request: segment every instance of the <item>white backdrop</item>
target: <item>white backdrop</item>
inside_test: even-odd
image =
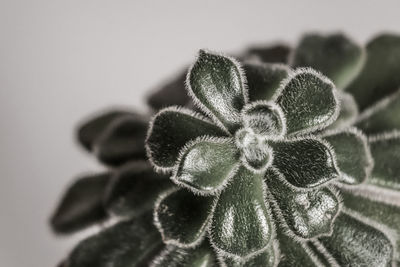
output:
[[[82,236],[75,236],[71,239],[54,237],[49,230],[47,220],[66,184],[79,172],[98,169],[97,163],[76,146],[73,136],[73,128],[84,116],[101,108],[119,104],[145,109],[143,98],[149,91],[193,59],[198,49],[205,48],[230,52],[240,51],[245,45],[280,41],[295,43],[302,32],[311,30],[326,31],[342,30],[362,43],[379,31],[400,31],[400,1],[323,1],[319,0],[289,1],[193,1],[75,0],[0,0],[0,217],[0,267],[39,267],[54,266],[70,249],[75,241]]]

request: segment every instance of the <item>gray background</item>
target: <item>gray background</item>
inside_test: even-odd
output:
[[[262,44],[277,41],[285,41],[294,45],[302,32],[311,30],[326,31],[343,30],[360,42],[364,42],[379,31],[400,31],[399,1],[227,1],[172,1],[72,0],[65,1],[51,0],[0,0],[0,221],[0,266],[8,267],[19,266],[54,266],[82,235],[76,235],[71,238],[56,238],[48,229],[47,220],[66,184],[72,180],[73,176],[83,171],[93,171],[98,169],[97,163],[76,146],[73,136],[73,128],[83,117],[98,109],[115,105],[132,106],[144,110],[143,98],[148,92],[193,59],[199,47],[230,52],[238,51],[248,44]]]

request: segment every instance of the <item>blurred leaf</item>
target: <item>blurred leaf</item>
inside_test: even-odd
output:
[[[339,33],[325,36],[316,34],[310,34],[303,36],[298,46],[295,50],[292,63],[294,67],[310,67],[321,72],[332,80],[337,87],[342,89],[352,81],[359,72],[363,65],[365,56],[361,47],[355,43],[346,36]]]
[[[153,209],[155,201],[159,195],[174,186],[168,176],[155,173],[152,167],[147,162],[141,161],[135,161],[137,162],[132,162],[122,167],[115,172],[106,194],[104,202],[107,210],[113,214],[126,217],[134,217],[139,216],[144,212]]]
[[[147,214],[138,219],[118,223],[95,235],[87,238],[79,243],[72,252],[65,263],[65,267],[133,267],[146,266],[151,259],[160,252],[163,247],[162,241],[159,234],[152,223],[152,218],[151,214]]]
[[[350,84],[346,90],[353,95],[361,111],[365,110],[368,107],[385,97],[388,96],[399,89],[400,85],[400,35],[382,34],[370,41],[367,46],[367,57],[366,62],[359,76]]]
[[[77,127],[77,138],[80,144],[90,152],[93,148],[93,144],[104,131],[111,122],[120,117],[130,114],[134,114],[134,113],[122,110],[111,110],[94,116]]]
[[[279,87],[282,80],[285,79],[290,71],[290,69],[284,65],[278,64],[268,64],[266,63],[262,64],[248,63],[243,66],[247,79],[247,84],[249,92],[249,97],[250,101],[263,100],[271,100],[273,95]]]
[[[69,187],[61,200],[54,214],[51,219],[51,225],[54,231],[58,233],[69,233],[77,231],[96,223],[103,221],[107,218],[107,214],[103,206],[102,200],[107,186],[111,178],[111,173],[104,173],[102,174],[80,177]]]
[[[149,96],[147,102],[153,109],[158,110],[162,108],[174,105],[185,106],[191,100],[187,94],[185,86],[185,82],[187,71],[186,69],[178,74],[178,75],[162,86],[156,91]]]
[[[130,161],[137,159],[145,159],[145,151],[144,142],[148,126],[148,118],[140,115],[127,115],[118,118],[108,125],[108,126],[99,137],[93,145],[95,152],[100,161],[108,165],[114,166],[118,166]]]
[[[287,63],[289,55],[291,51],[291,48],[284,44],[277,44],[275,45],[263,47],[251,47],[247,50],[245,54],[245,58],[251,58],[255,57],[262,61],[262,62],[275,63]]]

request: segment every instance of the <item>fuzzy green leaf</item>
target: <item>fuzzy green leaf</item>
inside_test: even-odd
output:
[[[315,139],[295,139],[290,141],[272,142],[268,143],[273,147],[274,155],[273,166],[275,166],[283,175],[287,182],[297,187],[310,188],[318,186],[338,177],[338,171],[335,164],[333,153],[329,148],[329,147],[319,140]]]
[[[245,106],[242,112],[242,117],[244,126],[250,128],[257,134],[268,137],[280,137],[284,135],[286,131],[286,127],[282,112],[280,108],[276,105],[270,102],[262,101],[258,101],[251,104]]]
[[[316,262],[314,258],[310,256],[309,249],[305,242],[297,243],[294,239],[290,237],[285,234],[283,229],[281,229],[277,226],[278,227],[277,231],[278,231],[277,239],[279,240],[279,248],[281,253],[281,257],[277,266],[284,267],[293,267],[316,266],[320,266],[319,262]]]
[[[290,47],[284,44],[275,44],[277,45],[262,47],[252,47],[247,50],[245,54],[245,58],[254,59],[254,58],[259,60],[263,62],[274,63],[287,63],[291,49]]]
[[[167,108],[160,111],[154,118],[149,129],[146,144],[147,151],[151,161],[156,167],[164,169],[172,169],[175,165],[181,150],[188,142],[204,135],[217,136],[222,136],[226,134],[223,131],[211,122],[199,115],[188,110],[175,108]]]
[[[91,151],[94,143],[107,127],[112,122],[116,119],[128,115],[134,115],[139,116],[137,114],[122,110],[110,110],[110,111],[94,116],[88,120],[79,125],[77,131],[77,138],[80,144],[89,151]]]
[[[220,138],[218,139],[203,139],[195,141],[189,145],[187,147],[182,153],[180,158],[178,167],[174,173],[173,180],[182,185],[202,194],[214,194],[220,190],[227,184],[228,180],[234,173],[237,168],[240,154],[232,139],[228,138]]]
[[[169,245],[165,248],[157,258],[155,258],[150,266],[153,267],[191,267],[214,267],[218,266],[216,256],[212,248],[208,242],[203,242],[201,246],[194,248],[189,249],[187,248],[180,248],[175,246]]]
[[[332,235],[328,237],[323,237],[319,238],[322,244],[330,254],[335,261],[341,266],[391,266],[391,264],[393,253],[393,248],[388,238],[380,231],[347,214],[342,213],[335,219],[334,229]]]
[[[336,88],[330,80],[318,73],[310,69],[299,69],[282,83],[280,88],[274,98],[276,102],[282,109],[286,117],[287,127],[287,134],[309,133],[326,127],[332,123],[337,117],[339,110],[338,100],[336,96]]]
[[[266,174],[265,178],[269,189],[271,191],[276,207],[286,224],[293,233],[298,236],[305,239],[313,238],[318,236],[330,234],[335,217],[339,210],[339,202],[335,194],[330,190],[326,188],[305,191],[303,190],[296,189],[286,184],[279,174],[269,169]]]
[[[229,185],[221,194],[213,215],[211,231],[211,241],[218,250],[224,255],[245,257],[251,254],[259,252],[264,249],[270,244],[271,232],[271,219],[268,206],[265,201],[264,183],[261,174],[254,174],[242,166],[234,177]]]
[[[328,128],[329,129],[341,129],[346,128],[353,124],[355,122],[359,115],[358,108],[356,103],[352,95],[343,91],[338,91],[338,97],[340,104],[340,111],[338,117]]]
[[[251,102],[259,100],[270,100],[280,85],[281,81],[287,77],[290,70],[289,68],[283,65],[279,64],[272,64],[248,63],[243,66],[247,78],[247,82],[249,93],[249,98]]]
[[[309,34],[304,36],[295,50],[292,63],[294,67],[310,67],[321,72],[332,80],[338,88],[343,88],[350,83],[359,72],[364,62],[364,54],[362,48],[344,35],[339,33],[326,36],[322,36],[317,34]]]
[[[251,259],[247,260],[240,261],[236,258],[232,258],[226,257],[223,259],[223,263],[224,263],[226,267],[261,267],[259,266],[266,267],[272,267],[276,266],[277,262],[279,262],[279,255],[273,245],[271,244],[266,250],[255,256],[250,258]]]
[[[198,244],[204,236],[207,227],[214,207],[214,197],[197,196],[185,189],[177,189],[179,190],[174,190],[162,196],[157,202],[155,208],[155,222],[163,237],[164,242],[182,247],[192,247]]]
[[[356,126],[363,130],[365,133],[370,135],[395,130],[400,130],[400,90],[388,97],[383,99],[375,105],[366,110],[361,116]]]
[[[398,90],[400,86],[400,35],[383,34],[378,36],[369,42],[366,48],[367,50],[367,57],[366,62],[359,76],[348,86],[347,91],[353,94],[360,108],[361,112],[374,103]]]
[[[400,133],[384,136],[375,140],[371,140],[370,144],[372,155],[375,161],[375,164],[371,175],[367,182],[372,184],[391,189],[400,190]]]
[[[170,189],[174,186],[168,176],[155,173],[152,168],[148,163],[139,161],[130,163],[117,170],[107,191],[104,202],[107,210],[113,214],[126,217],[140,216],[144,212],[152,209],[157,198],[160,194]]]
[[[349,184],[359,184],[366,180],[370,174],[373,166],[373,162],[370,149],[366,138],[361,132],[354,128],[349,128],[351,129],[331,133],[323,138],[332,146],[335,153],[340,175],[340,181]]]
[[[55,232],[66,234],[80,230],[93,224],[98,223],[104,220],[108,217],[102,202],[107,186],[111,178],[111,174],[109,173],[96,174],[98,175],[84,176],[79,178],[68,188],[60,202],[54,214],[51,219],[51,225]]]
[[[114,166],[118,166],[132,160],[145,158],[145,153],[144,142],[146,134],[148,121],[146,117],[142,117],[127,115],[122,117],[118,118],[111,122],[104,132],[102,133],[94,144],[94,150],[100,161],[106,164]]]
[[[246,102],[247,92],[244,85],[245,79],[237,62],[230,58],[205,52],[201,49],[197,60],[189,72],[187,82],[189,91],[195,101],[205,112],[210,114],[217,123],[221,122],[230,132],[234,132],[240,125],[240,111]]]
[[[375,222],[382,224],[389,229],[391,238],[396,238],[396,242],[397,260],[400,260],[400,202],[398,206],[390,204],[384,202],[384,201],[372,199],[371,196],[363,196],[345,191],[342,191],[341,195],[343,199],[343,203],[350,213],[355,212],[362,215]]]
[[[138,219],[131,221],[121,222],[99,233],[84,240],[73,250],[63,267],[106,267],[110,266],[117,267],[134,267],[145,266],[153,257],[159,253],[163,246],[162,241],[159,234],[151,222],[152,214],[148,214]]]

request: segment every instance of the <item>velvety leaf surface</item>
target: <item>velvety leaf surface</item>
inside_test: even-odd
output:
[[[117,118],[134,113],[122,110],[112,110],[105,113],[103,113],[93,117],[79,125],[77,129],[77,138],[80,144],[85,148],[91,152],[93,144],[94,143],[112,121],[113,121]]]
[[[74,249],[65,263],[65,267],[128,267],[143,266],[160,251],[163,246],[162,241],[159,234],[151,222],[152,214],[148,214],[140,219],[136,219],[131,221],[121,222],[99,233],[84,240]]]
[[[196,191],[196,192],[210,194],[215,193],[223,187],[227,182],[228,178],[232,176],[238,165],[240,154],[233,141],[231,138],[207,139],[196,141],[185,150],[181,155],[178,167],[173,177],[173,180],[182,185]]]
[[[179,155],[180,150],[190,141],[195,139],[200,136],[208,135],[213,136],[220,136],[224,135],[224,132],[214,124],[191,112],[183,109],[171,108],[163,110],[157,114],[153,121],[152,125],[149,131],[147,142],[147,151],[153,163],[157,166],[163,168],[171,168],[175,165]]]
[[[359,114],[357,105],[352,95],[343,91],[337,91],[340,104],[340,110],[338,118],[327,128],[330,129],[339,129],[346,128],[353,124],[356,120]]]
[[[368,183],[391,189],[400,190],[400,134],[395,134],[386,138],[382,138],[372,142],[370,142],[370,146],[371,150],[375,163],[370,179],[368,179]]]
[[[146,162],[139,161],[130,163],[115,172],[104,199],[105,206],[110,213],[117,215],[127,217],[127,216],[132,217],[141,215],[144,212],[152,209],[157,198],[160,194],[170,189],[174,186],[167,175],[162,175],[155,173],[150,165]]]
[[[396,244],[397,256],[397,260],[400,260],[400,202],[398,207],[396,206],[379,201],[375,200],[371,198],[361,196],[344,191],[341,193],[345,207],[349,209],[349,213],[350,212],[354,211],[374,221],[382,224],[390,229],[390,231],[393,231],[392,238],[397,237]]]
[[[332,235],[328,237],[322,237],[319,239],[323,245],[337,262],[342,266],[391,266],[391,262],[393,253],[393,249],[391,243],[383,233],[372,227],[346,214],[341,213],[335,220],[334,229]]]
[[[280,82],[287,77],[290,70],[289,68],[283,65],[277,64],[271,64],[263,63],[265,64],[255,63],[248,63],[243,66],[247,78],[247,82],[249,93],[249,98],[251,102],[259,100],[270,100],[280,85]]]
[[[155,209],[155,221],[157,226],[162,234],[164,243],[181,246],[195,246],[204,235],[205,230],[209,224],[209,220],[213,210],[214,197],[208,197],[195,195],[191,192],[185,189],[173,190],[168,194],[164,195],[156,204]]]
[[[271,231],[271,219],[265,199],[263,180],[261,174],[254,174],[242,166],[234,177],[229,185],[221,194],[213,216],[211,231],[211,240],[214,245],[225,254],[234,255],[244,257],[261,250],[267,247],[270,243]]]
[[[350,128],[350,129],[330,134],[324,138],[332,147],[335,153],[340,175],[340,181],[349,184],[358,184],[363,182],[370,174],[373,166],[373,162],[370,149],[369,148],[366,137],[361,132],[354,128]]]
[[[208,242],[203,242],[201,246],[191,249],[179,248],[175,246],[169,245],[164,249],[161,253],[150,265],[152,267],[183,267],[181,266],[190,267],[217,267],[218,265],[216,256],[212,248]]]
[[[295,242],[294,239],[287,236],[282,229],[278,229],[278,233],[277,237],[279,241],[279,248],[281,253],[281,257],[278,266],[281,267],[295,267],[314,266],[318,266],[316,263],[305,250],[306,245],[302,243]]]
[[[236,258],[231,258],[227,257],[223,259],[223,261],[226,267],[272,267],[276,266],[276,265],[279,260],[279,255],[275,255],[277,254],[272,245],[270,245],[266,250],[248,260],[242,261],[240,261]]]
[[[267,172],[265,177],[268,187],[272,194],[276,204],[276,207],[291,231],[296,235],[302,238],[307,239],[322,235],[326,235],[330,234],[335,217],[339,209],[339,201],[333,192],[327,188],[305,191],[295,189],[285,184],[283,180],[279,177],[277,173],[269,169]]]
[[[400,90],[394,94],[382,100],[375,105],[366,110],[364,114],[362,115],[362,119],[358,122],[356,126],[363,130],[368,135],[395,130],[400,130]]]
[[[332,82],[320,74],[310,69],[299,69],[288,79],[283,82],[278,92],[274,97],[277,103],[282,109],[286,117],[287,127],[287,134],[311,132],[325,127],[332,123],[336,117],[339,110],[338,101],[334,93],[335,88]]]
[[[262,47],[252,47],[247,50],[246,54],[246,58],[251,58],[255,57],[262,61],[262,62],[277,63],[287,63],[289,55],[291,48],[288,46],[284,44],[277,44],[277,45]]]
[[[148,96],[147,102],[153,109],[158,110],[166,107],[175,105],[184,106],[190,101],[190,99],[186,91],[185,85],[185,81],[187,72],[186,70],[182,71],[172,79],[159,88],[159,89]]]
[[[309,34],[304,36],[295,50],[292,63],[294,67],[310,67],[321,72],[332,80],[338,88],[344,88],[359,72],[364,62],[364,55],[361,47],[345,36],[345,35],[339,33],[325,36],[314,34]]]
[[[270,142],[269,144],[273,147],[274,155],[273,165],[280,171],[289,183],[297,187],[310,188],[318,186],[338,177],[338,172],[336,168],[333,155],[329,148],[319,140],[313,139],[296,139],[286,142]]]
[[[51,219],[51,225],[54,231],[60,233],[68,233],[77,231],[96,223],[102,221],[108,217],[103,205],[102,200],[108,184],[111,178],[111,174],[109,173],[96,174],[98,175],[84,176],[79,178],[71,185],[68,188],[61,200],[56,210]]]
[[[400,86],[400,58],[400,36],[389,34],[383,34],[378,36],[369,42],[366,48],[367,52],[367,57],[366,62],[359,76],[348,86],[347,91],[351,93],[355,98],[361,111],[365,109],[374,103],[398,90]]]
[[[145,158],[145,153],[144,142],[147,130],[148,120],[145,116],[142,117],[127,115],[114,120],[99,137],[94,144],[94,150],[100,161],[106,164],[114,166],[118,166],[132,160]]]
[[[240,112],[246,101],[246,90],[244,86],[245,78],[241,73],[239,65],[230,58],[205,52],[201,49],[197,60],[188,74],[188,84],[190,94],[196,99],[193,100],[203,107],[204,111],[210,114],[224,125],[229,131],[234,132],[238,127],[240,123]]]
[[[263,136],[274,137],[283,136],[286,130],[285,125],[283,118],[283,113],[279,107],[269,102],[261,101],[259,102],[255,102],[244,107],[242,113],[242,117],[245,127],[251,128],[255,133]]]

